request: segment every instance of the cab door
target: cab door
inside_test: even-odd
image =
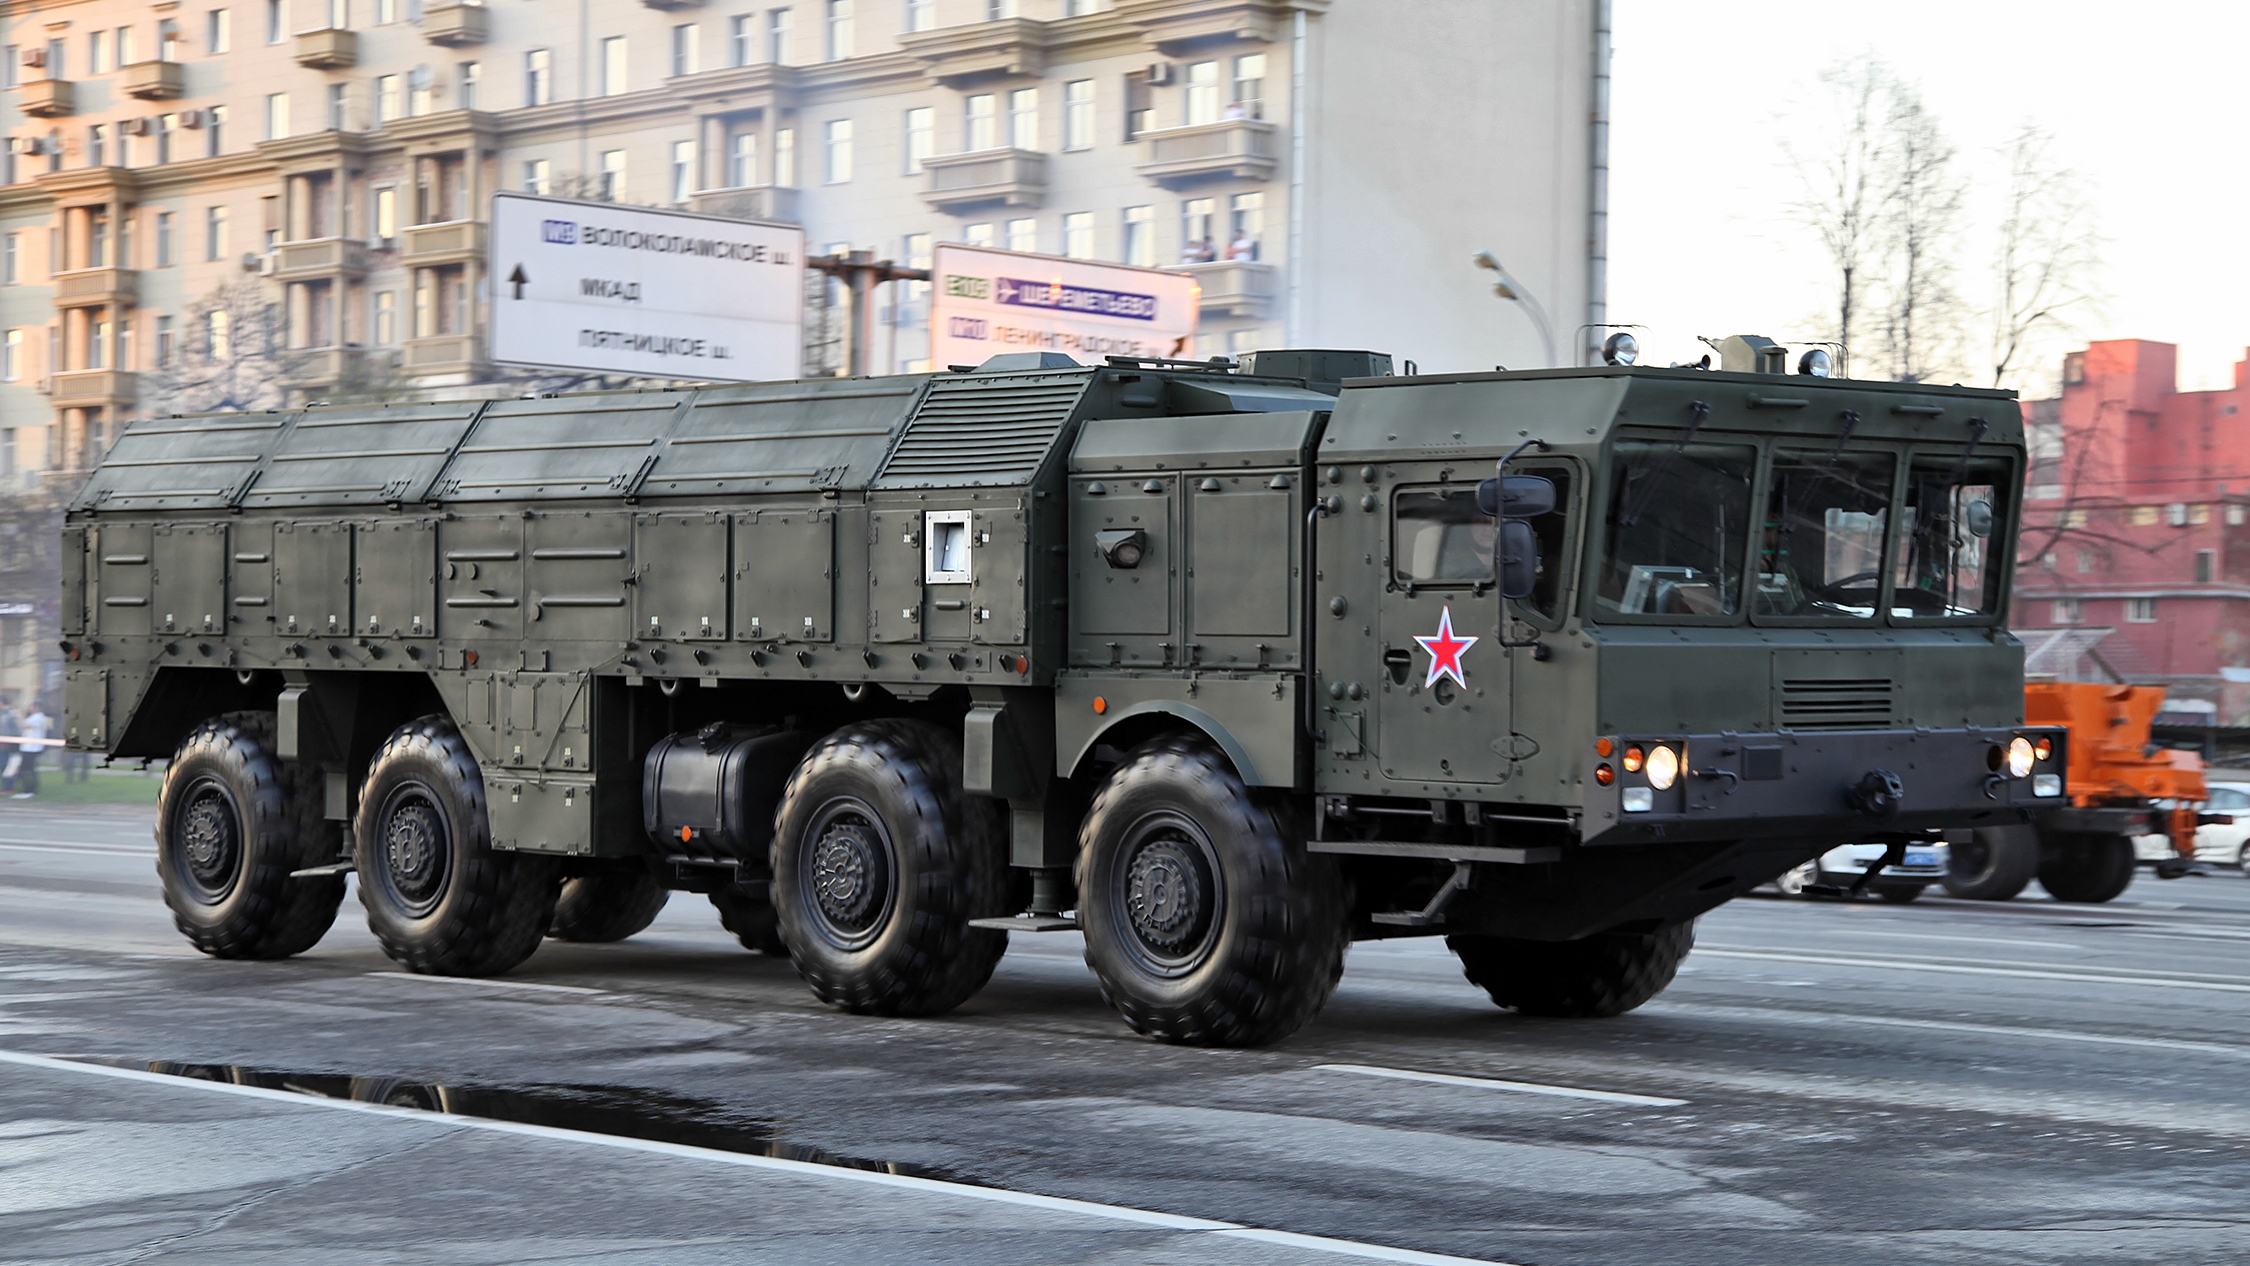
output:
[[[1494,581],[1493,548],[1499,529],[1476,505],[1477,477],[1491,473],[1489,463],[1397,463],[1385,470],[1375,493],[1381,542],[1375,560],[1380,588],[1373,638],[1380,657],[1370,755],[1383,779],[1416,785],[1392,789],[1407,796],[1445,784],[1497,784],[1509,773],[1509,670],[1500,644],[1500,602]]]

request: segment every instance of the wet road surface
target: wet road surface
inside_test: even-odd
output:
[[[991,986],[953,1016],[908,1022],[839,1015],[816,1004],[785,962],[740,951],[701,898],[679,893],[654,928],[618,946],[547,946],[508,978],[472,983],[398,973],[368,937],[353,898],[315,951],[281,964],[208,961],[176,937],[157,892],[147,810],[5,806],[0,834],[0,1262],[1243,1262],[1431,1261],[1427,1254],[1524,1264],[2240,1262],[2250,1255],[2250,886],[2239,873],[2161,883],[2146,874],[2109,906],[1925,901],[1912,906],[1742,900],[1705,918],[1682,978],[1653,1004],[1619,1020],[1523,1020],[1492,1008],[1435,939],[1355,946],[1339,993],[1312,1026],[1274,1049],[1208,1052],[1135,1038],[1102,1004],[1072,934],[1017,935]],[[450,1116],[353,1104],[350,1095],[461,1112]]]

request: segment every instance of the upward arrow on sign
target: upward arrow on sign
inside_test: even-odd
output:
[[[513,270],[507,279],[513,288],[512,298],[519,300],[523,298],[523,289],[528,279],[520,263]]]

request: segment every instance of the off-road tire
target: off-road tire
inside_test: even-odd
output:
[[[787,957],[788,949],[779,932],[778,916],[770,896],[770,885],[732,884],[709,893],[709,900],[718,913],[722,926],[748,950],[776,957]]]
[[[324,778],[319,766],[275,757],[273,712],[239,712],[218,715],[200,724],[181,743],[165,773],[156,828],[157,865],[165,900],[181,933],[202,952],[220,958],[277,959],[297,954],[316,944],[333,923],[346,886],[342,875],[292,878],[291,871],[340,861],[341,825],[324,819]],[[190,861],[187,823],[197,816],[208,859],[200,868]]]
[[[1693,922],[1669,925],[1646,933],[1604,932],[1575,941],[1544,942],[1485,936],[1449,936],[1446,945],[1460,958],[1466,979],[1484,989],[1498,1006],[1530,1015],[1564,1018],[1610,1017],[1630,1011],[1654,997],[1670,984],[1693,944]]]
[[[491,848],[485,786],[473,755],[449,718],[434,713],[394,730],[370,764],[355,825],[360,896],[373,934],[389,957],[411,971],[427,974],[477,976],[500,974],[520,964],[536,950],[553,919],[560,884],[557,858],[497,851]]]
[[[1348,934],[1343,882],[1331,858],[1310,853],[1284,804],[1249,789],[1219,752],[1199,737],[1171,736],[1150,741],[1134,751],[1104,781],[1082,826],[1075,876],[1086,960],[1106,999],[1135,1031],[1165,1042],[1213,1046],[1253,1046],[1277,1041],[1307,1024],[1330,997],[1342,972]]]
[[[2072,903],[2106,903],[2124,892],[2133,879],[2136,860],[2131,838],[2122,834],[2057,833],[2042,837],[2038,875],[2039,882],[2055,900]]]
[[[1919,883],[1879,882],[1870,884],[1870,891],[1883,901],[1899,904],[1912,903],[1920,897],[1927,885]]]
[[[1008,892],[1005,832],[996,802],[962,794],[962,755],[959,741],[927,722],[880,719],[849,724],[817,742],[790,775],[776,818],[771,885],[779,932],[797,972],[818,998],[847,1012],[897,1016],[932,1015],[958,1006],[986,984],[1007,946],[1007,933],[969,927],[971,919],[1004,915]]]
[[[572,877],[562,882],[547,935],[558,940],[586,943],[604,943],[624,940],[647,928],[664,908],[671,894],[655,871],[645,865],[603,870]]]
[[[2037,830],[2029,826],[1977,828],[1968,842],[1952,846],[1948,874],[1942,882],[1948,893],[1958,898],[1997,901],[2009,900],[2020,894],[2039,871],[2040,848]]]

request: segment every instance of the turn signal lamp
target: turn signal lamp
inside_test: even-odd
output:
[[[1610,756],[1614,750],[1614,744],[1611,739],[1604,737],[1597,740],[1595,747],[1597,755],[1605,758]]]
[[[1598,784],[1607,787],[1615,781],[1615,772],[1609,764],[1598,764],[1594,772],[1595,779]]]
[[[1637,773],[1641,771],[1645,762],[1645,752],[1639,745],[1632,745],[1625,749],[1622,760],[1623,769],[1629,773]]]
[[[2034,753],[2037,759],[2043,762],[2052,758],[2054,750],[2054,745],[2051,737],[2043,736],[2034,741]]]

